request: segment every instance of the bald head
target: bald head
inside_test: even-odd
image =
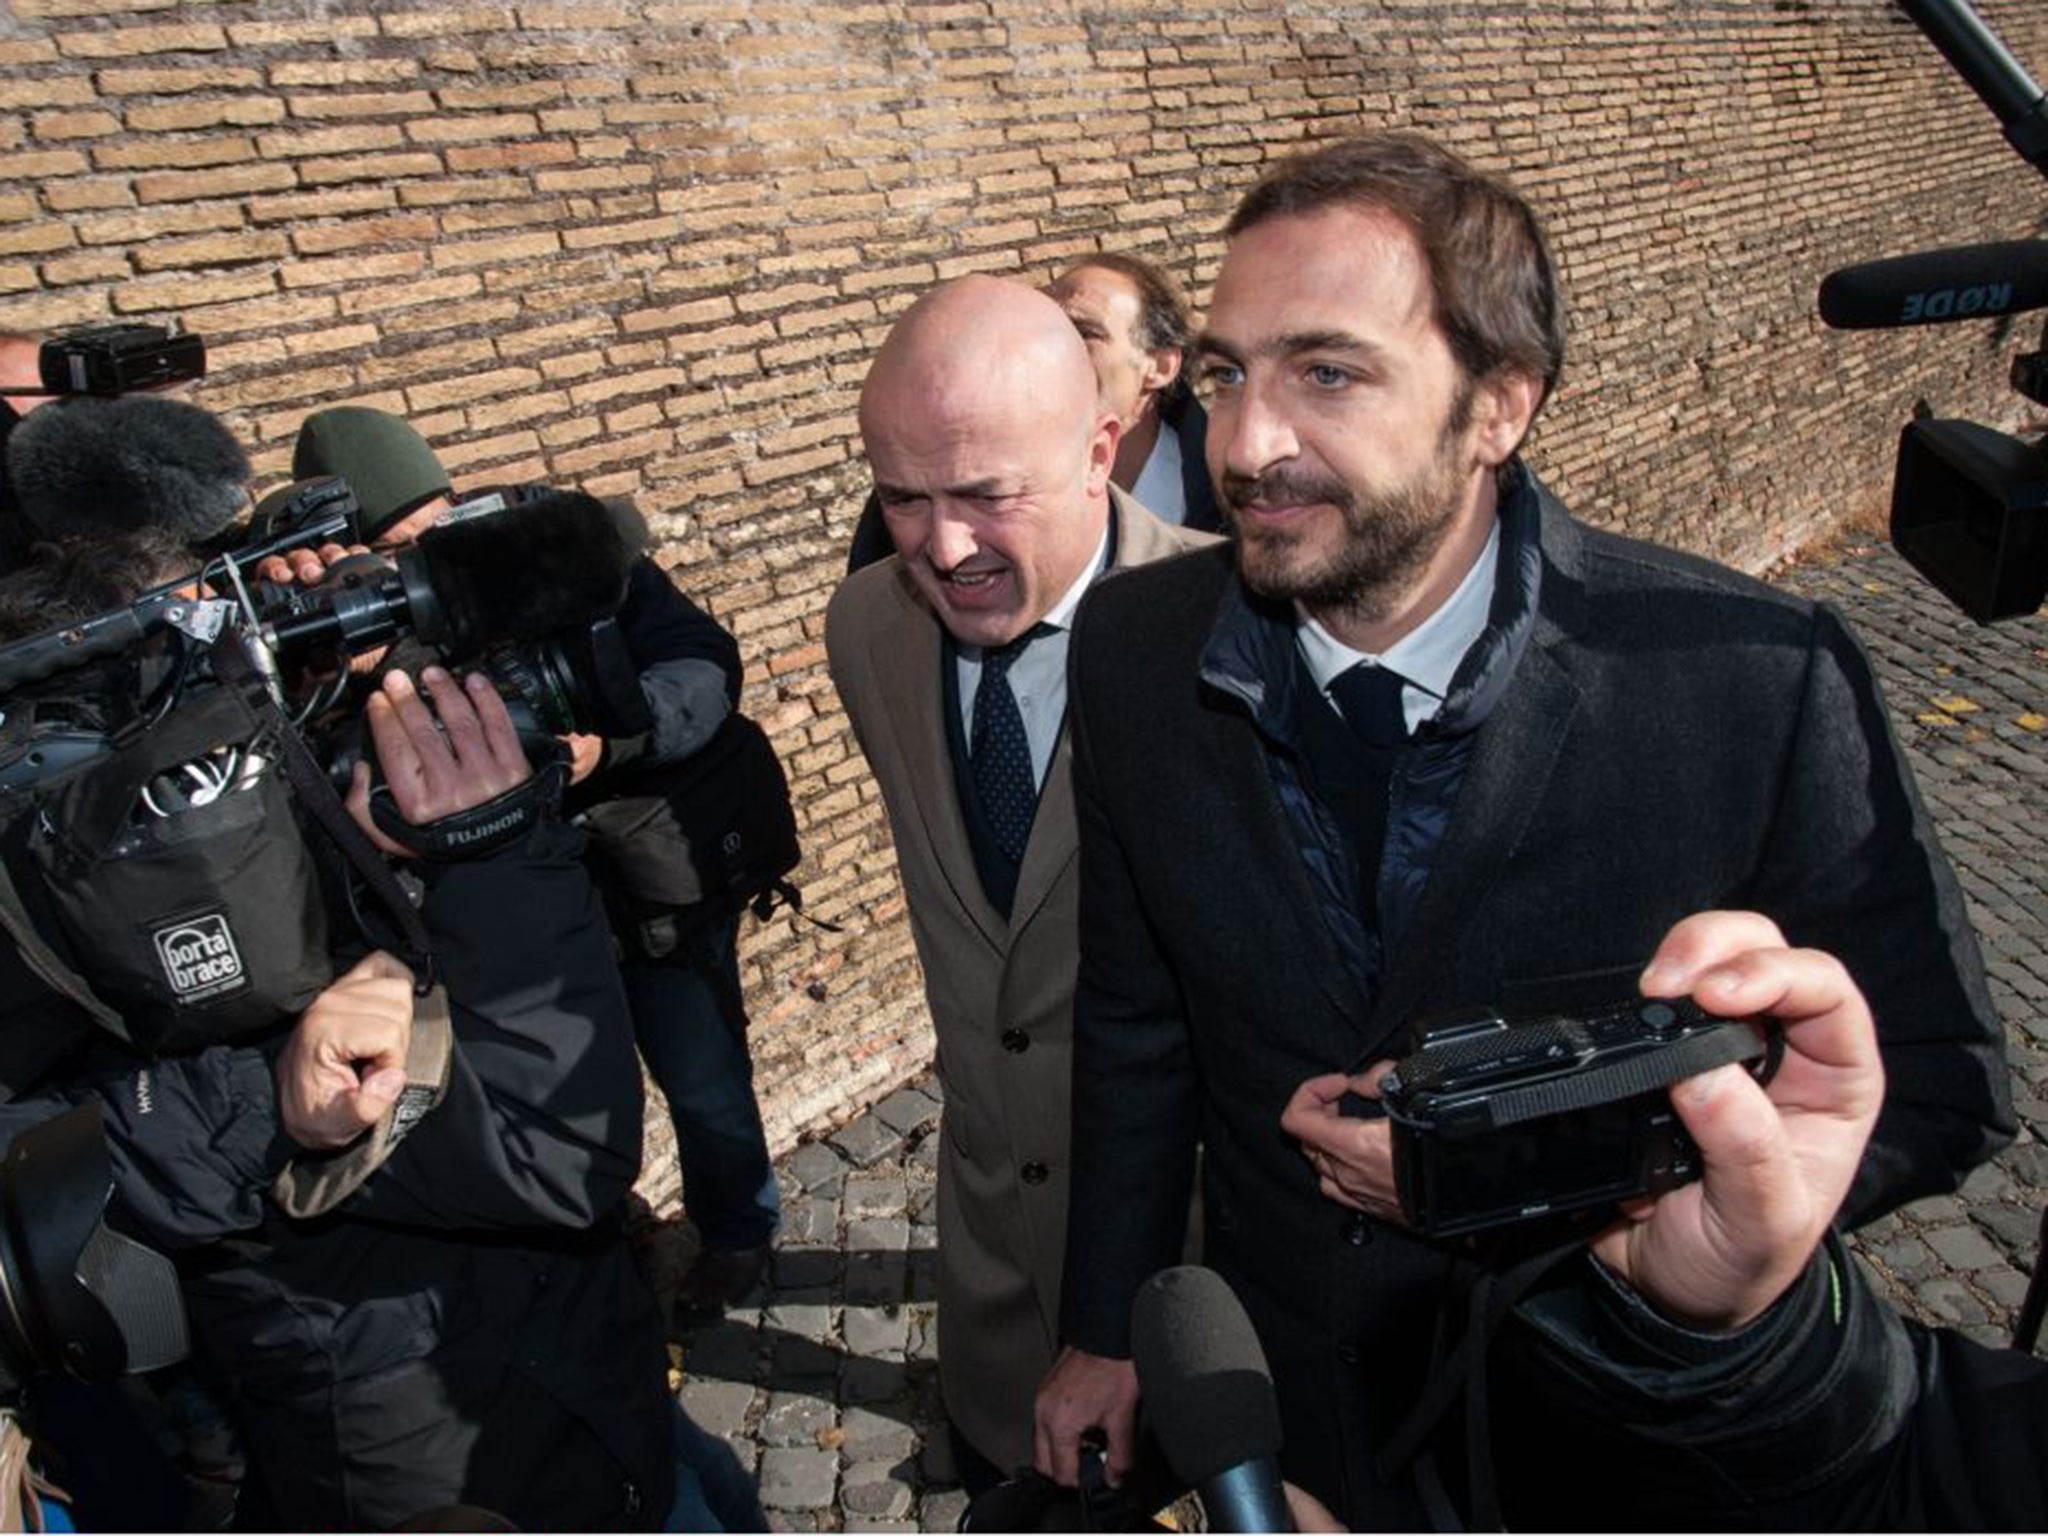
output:
[[[894,325],[874,360],[862,391],[860,417],[864,437],[872,420],[922,405],[956,413],[1038,413],[1065,418],[1076,432],[1085,431],[1095,415],[1096,381],[1084,344],[1059,305],[1044,294],[1015,282],[973,275],[941,285],[916,302]]]
[[[1041,619],[1087,571],[1107,528],[1109,472],[1118,434],[1117,418],[1101,409],[1088,352],[1061,308],[1045,295],[1018,284],[977,276],[942,285],[907,310],[884,341],[865,381],[858,410],[862,435],[889,530],[905,568],[955,637],[970,645],[1003,644]]]

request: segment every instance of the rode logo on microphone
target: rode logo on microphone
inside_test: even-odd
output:
[[[181,1003],[198,1001],[236,989],[246,983],[245,970],[224,914],[212,913],[181,921],[158,931],[151,937],[175,999]]]
[[[2013,306],[2014,290],[2012,283],[1994,283],[1968,287],[1927,290],[1905,296],[1900,315],[1901,322],[1928,321],[2004,312]]]

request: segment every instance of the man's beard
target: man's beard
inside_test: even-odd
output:
[[[1298,602],[1313,613],[1340,611],[1367,625],[1385,619],[1441,550],[1454,525],[1464,478],[1453,457],[1469,412],[1453,410],[1429,463],[1407,484],[1389,488],[1355,488],[1330,473],[1277,467],[1257,477],[1225,472],[1219,492],[1236,534],[1238,569],[1249,588],[1265,598]],[[1328,505],[1337,511],[1343,534],[1334,549],[1318,552],[1310,544],[1324,523],[1295,531],[1264,528],[1242,514],[1248,505]]]

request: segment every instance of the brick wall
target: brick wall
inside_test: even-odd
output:
[[[1812,317],[1817,278],[1833,265],[1914,248],[2032,233],[2042,188],[1911,26],[1875,0],[1598,0],[1324,3],[985,0],[852,4],[677,0],[473,7],[374,0],[16,0],[0,7],[0,327],[173,316],[209,338],[214,370],[199,398],[230,420],[273,480],[308,409],[349,400],[407,413],[461,478],[541,478],[639,498],[685,584],[742,638],[748,697],[790,764],[806,829],[809,908],[843,934],[777,920],[744,940],[762,1091],[778,1141],[886,1088],[926,1058],[930,1042],[881,809],[823,671],[822,616],[864,488],[851,414],[865,360],[893,315],[935,279],[978,269],[1036,278],[1098,245],[1152,253],[1203,293],[1221,254],[1215,229],[1264,161],[1356,124],[1418,126],[1513,174],[1550,217],[1575,312],[1569,378],[1532,447],[1538,465],[1585,515],[1755,567],[1834,519],[1884,505],[1896,428],[1921,392],[1951,414],[2010,421],[2002,379],[2018,326],[1837,337]],[[2048,71],[2048,15],[2016,0],[1984,7],[2020,57]]]

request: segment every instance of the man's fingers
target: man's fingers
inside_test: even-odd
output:
[[[456,766],[468,776],[480,764],[489,764],[492,756],[476,711],[464,690],[444,668],[429,665],[421,673]]]
[[[450,747],[414,681],[401,670],[391,670],[383,678],[381,694],[390,707],[416,769],[416,780],[435,801],[451,789],[456,777],[456,762]],[[386,762],[386,778],[392,782],[394,794],[400,794],[400,785],[390,763]],[[402,796],[401,809],[411,813]]]
[[[1306,1080],[1297,1087],[1283,1111],[1280,1123],[1283,1130],[1298,1138],[1304,1138],[1315,1130],[1321,1122],[1337,1118],[1336,1103],[1350,1087],[1350,1079],[1341,1073],[1330,1073]]]
[[[512,783],[522,782],[532,770],[504,700],[488,676],[481,672],[472,672],[465,680],[465,688],[479,722],[492,759],[500,769],[512,773]]]
[[[402,980],[411,986],[415,978],[410,968],[400,959],[386,951],[376,950],[367,954],[338,980],[348,983],[360,979],[387,979]],[[361,772],[367,777],[367,765],[359,765]]]
[[[366,700],[364,717],[383,776],[402,808],[410,800],[417,800],[424,792],[424,768],[411,736],[397,710],[388,689],[381,688]]]
[[[1667,933],[1638,982],[1645,997],[1673,997],[1689,992],[1700,973],[1721,961],[1749,949],[1784,947],[1785,941],[1778,927],[1762,915],[1749,912],[1711,911],[1691,915],[1674,925]]]
[[[1674,1085],[1670,1096],[1676,1112],[1699,1149],[1703,1160],[1725,1179],[1747,1183],[1754,1171],[1778,1159],[1790,1165],[1783,1122],[1760,1087],[1739,1064],[1726,1064]],[[1750,1199],[1749,1194],[1739,1194],[1738,1201]]]
[[[1381,1085],[1384,1079],[1393,1072],[1397,1064],[1393,1059],[1386,1059],[1374,1063],[1363,1072],[1350,1078],[1351,1090],[1367,1098],[1378,1099],[1381,1095]]]
[[[370,811],[371,770],[366,762],[358,761],[352,769],[351,786],[346,801],[347,809],[360,830],[381,852],[394,857],[412,857],[412,852],[388,837],[376,823]]]

